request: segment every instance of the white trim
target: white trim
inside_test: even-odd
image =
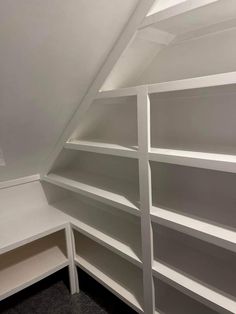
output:
[[[38,174],[34,174],[36,175],[26,176],[28,177],[23,177],[11,180],[5,181],[0,182],[0,189],[8,188],[11,187],[15,186],[32,182],[41,180],[40,179],[40,175]]]

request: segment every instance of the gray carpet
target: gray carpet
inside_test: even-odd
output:
[[[103,287],[97,283],[91,278],[81,271],[79,273],[81,292],[78,294],[71,296],[68,289],[68,278],[67,271],[64,270],[32,286],[1,302],[0,303],[0,313],[3,314],[121,314],[132,314],[136,313],[127,306]]]

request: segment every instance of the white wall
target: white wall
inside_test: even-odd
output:
[[[1,48],[0,59],[0,145],[3,151],[7,167],[0,167],[0,181],[7,180],[36,173],[59,137],[98,71],[136,6],[139,0],[98,0],[9,0],[0,2],[0,18],[1,22],[0,35]]]

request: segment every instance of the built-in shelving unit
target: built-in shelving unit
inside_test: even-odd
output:
[[[132,40],[105,84],[101,87],[103,72],[91,87],[52,153],[47,164],[41,174],[42,184],[40,188],[34,185],[37,176],[2,183],[0,189],[8,189],[11,184],[18,199],[6,203],[7,192],[2,194],[3,209],[0,213],[0,300],[5,298],[56,271],[68,265],[72,293],[79,291],[76,265],[93,277],[139,313],[152,314],[236,314],[236,193],[236,122],[236,65],[235,60],[236,0],[176,0],[172,6],[165,1],[164,8],[154,11],[144,19]],[[108,60],[104,73],[108,72],[109,64],[115,55]],[[32,206],[25,207],[24,194]],[[44,201],[39,207],[36,202],[43,197]],[[112,90],[105,89],[112,86],[118,87]],[[30,181],[30,187],[23,190]]]
[[[34,283],[59,270],[69,265],[66,247],[65,232],[62,230],[19,247],[12,251],[12,250],[1,255],[0,266],[0,300],[5,298]]]
[[[77,265],[123,300],[138,312],[142,313],[143,296],[142,287],[142,271],[136,266],[126,261],[102,246],[96,243],[90,239],[74,231],[75,239],[76,255],[75,260]]]
[[[100,282],[137,311],[147,313],[183,314],[194,313],[236,313],[235,292],[236,237],[235,224],[235,193],[234,188],[236,184],[235,169],[236,154],[233,137],[236,131],[234,120],[234,89],[236,82],[236,72],[116,90],[100,92],[92,106],[91,115],[83,128],[80,126],[64,145],[61,153],[55,161],[50,171],[45,175],[44,180],[70,191],[68,198],[53,205],[69,218],[75,238],[75,258],[76,264]],[[121,102],[120,117],[131,104],[132,112],[128,113],[124,129],[128,127],[128,119],[135,116],[136,122],[131,122],[131,136],[127,133],[130,145],[125,144],[124,135],[119,134],[108,140],[102,131],[95,134],[97,119],[101,122],[107,115],[107,106],[111,104],[111,112]],[[95,125],[90,137],[84,134],[89,134],[89,126],[93,121]],[[220,122],[225,123],[226,119],[228,128],[218,128]],[[108,125],[106,132],[111,134],[115,131]],[[114,119],[114,112],[108,114]],[[168,295],[172,301],[168,302]],[[102,111],[98,108],[102,105]]]

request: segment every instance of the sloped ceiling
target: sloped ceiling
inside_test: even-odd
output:
[[[7,180],[38,173],[42,163],[62,132],[115,42],[138,3],[138,0],[65,0],[9,0],[0,2],[0,123],[0,144],[5,158],[6,166],[0,168],[0,181]]]

